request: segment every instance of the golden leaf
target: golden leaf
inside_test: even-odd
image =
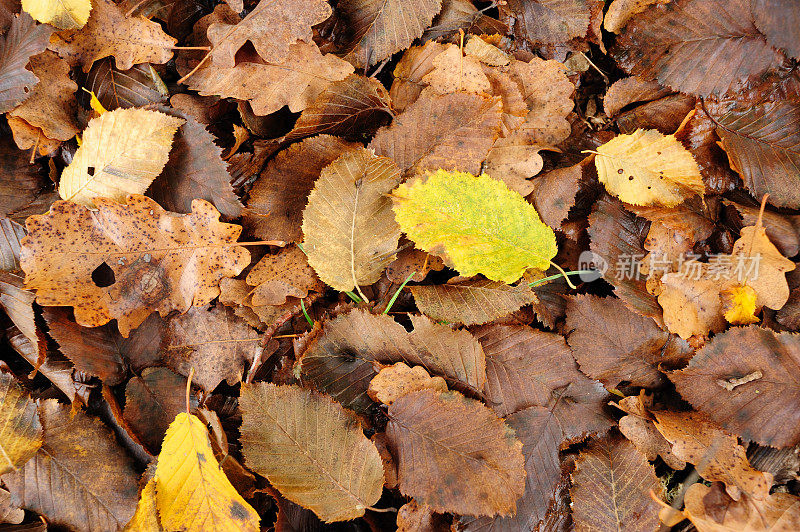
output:
[[[0,420],[0,475],[15,470],[33,456],[42,444],[42,428],[37,413],[36,405],[16,383],[12,375],[5,373],[0,373]]]
[[[746,325],[759,322],[759,318],[755,316],[757,295],[755,291],[751,286],[745,285],[736,285],[719,292],[722,299],[722,309],[725,319],[730,323],[734,325]]]
[[[22,0],[22,6],[23,10],[30,14],[34,19],[42,23],[46,23],[63,30],[69,30],[82,28],[87,23],[92,7],[90,0]]]

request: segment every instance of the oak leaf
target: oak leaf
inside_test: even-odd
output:
[[[800,398],[800,385],[797,380],[797,374],[791,368],[800,362],[800,346],[797,335],[788,333],[779,334],[753,325],[731,329],[716,336],[697,352],[687,368],[669,375],[679,393],[697,409],[706,414],[723,428],[746,439],[777,447],[794,445],[800,442],[800,431],[794,422],[798,415],[795,405]],[[726,389],[723,384],[755,373],[760,372],[762,377]]]
[[[40,22],[49,24],[61,30],[70,30],[82,28],[88,21],[92,5],[90,0],[68,0],[64,1],[48,0],[24,0],[21,7],[35,19]]]
[[[18,386],[12,375],[5,373],[0,373],[0,396],[4,397],[0,405],[0,455],[2,459],[0,463],[0,474],[16,471],[34,455],[42,444],[42,430],[35,404],[24,390]]]
[[[682,202],[688,197],[695,194],[703,194],[705,190],[699,168],[691,155],[677,140],[673,135],[664,135],[654,130],[638,130],[630,135],[619,135],[610,141],[598,147],[595,162],[600,180],[609,192],[623,201],[635,205],[657,205],[672,207]]]
[[[123,203],[128,194],[143,194],[167,163],[174,135],[184,120],[155,111],[143,109],[117,109],[92,119],[83,134],[83,140],[72,161],[63,171],[59,184],[59,194],[61,198],[89,207],[95,207],[93,200],[98,197],[108,198]]]
[[[384,60],[396,52],[406,48],[417,38],[421,36],[424,30],[431,22],[433,18],[441,9],[441,0],[420,0],[411,4],[400,0],[345,0],[336,7],[341,11],[342,17],[350,27],[352,34],[348,47],[350,51],[348,57],[357,67],[368,67]]]
[[[49,25],[37,25],[27,12],[16,15],[12,20],[9,29],[4,38],[0,35],[0,102],[0,113],[8,112],[29,97],[39,78],[26,67],[31,57],[44,51],[53,30]]]
[[[72,66],[82,66],[83,72],[88,72],[94,62],[108,56],[113,56],[119,70],[127,70],[139,63],[150,63],[163,64],[171,59],[176,40],[164,32],[159,24],[139,16],[126,17],[122,9],[111,0],[95,0],[92,4],[92,11],[86,26],[79,30],[66,30],[54,34],[49,45],[50,49],[56,52]]]
[[[397,460],[400,491],[437,511],[479,516],[513,515],[516,509],[516,501],[524,492],[525,473],[522,445],[514,436],[513,432],[496,414],[479,402],[464,397],[456,392],[438,393],[431,390],[421,390],[401,396],[388,409],[387,440]]]
[[[723,94],[751,76],[763,75],[775,70],[783,63],[783,55],[769,45],[754,24],[749,0],[679,0],[665,5],[659,4],[650,6],[625,27],[612,50],[612,55],[624,70],[647,79],[652,79],[681,92],[703,96]],[[672,31],[676,24],[683,29],[678,32]]]
[[[158,310],[164,316],[172,310],[184,312],[194,305],[206,305],[219,294],[218,282],[223,278],[236,276],[251,262],[247,249],[234,245],[241,231],[241,227],[219,222],[219,213],[205,200],[194,200],[192,214],[178,215],[165,211],[152,200],[142,196],[129,196],[126,206],[106,199],[97,199],[98,212],[64,200],[55,202],[48,214],[29,217],[27,221],[28,234],[22,241],[21,265],[26,274],[26,285],[37,292],[37,301],[44,306],[74,306],[76,321],[85,327],[96,327],[116,318],[120,332],[125,337],[151,313]],[[116,283],[100,288],[92,280],[92,272],[104,263],[115,273]]]
[[[124,526],[134,514],[136,503],[138,476],[133,462],[117,444],[113,433],[97,419],[89,417],[81,411],[71,412],[69,405],[61,405],[54,398],[40,403],[39,414],[43,431],[42,448],[18,471],[4,475],[3,479],[15,502],[21,507],[45,516],[49,525],[66,527],[77,531],[116,530]]]
[[[480,172],[480,164],[485,158],[499,132],[501,116],[501,103],[498,99],[475,94],[454,93],[445,95],[429,95],[421,97],[395,118],[392,124],[379,130],[369,145],[377,155],[392,158],[406,176],[439,169],[464,171],[475,173]]]
[[[363,516],[366,508],[376,503],[381,496],[383,484],[383,467],[376,448],[364,435],[356,417],[330,398],[296,386],[277,386],[265,383],[243,386],[240,401],[242,412],[241,442],[247,467],[262,475],[288,499],[310,509],[325,522],[348,520]]]
[[[632,444],[619,435],[613,434],[594,441],[576,459],[576,469],[571,475],[573,484],[570,490],[576,530],[582,532],[600,530],[627,530],[634,531],[655,530],[659,523],[658,515],[659,505],[651,499],[649,492],[660,493],[661,489],[653,468]]]
[[[309,195],[322,170],[346,152],[353,151],[359,145],[328,135],[319,135],[299,142],[278,153],[262,172],[251,189],[243,216],[243,222],[246,228],[256,236],[263,239],[275,239],[291,242],[298,242],[302,240],[302,214]]]
[[[428,389],[438,392],[448,392],[446,381],[440,377],[431,377],[422,366],[416,366],[410,367],[401,361],[389,366],[383,367],[370,382],[367,393],[375,401],[390,406],[396,399],[405,394],[424,389]]]
[[[396,165],[389,159],[375,156],[371,151],[362,148],[342,155],[323,170],[308,198],[308,203],[303,213],[304,248],[310,264],[325,283],[340,291],[347,291],[376,282],[396,251],[400,232],[391,210],[391,200],[385,196],[400,183],[401,177]]]
[[[455,268],[465,277],[481,273],[491,280],[511,283],[518,280],[527,268],[547,269],[557,251],[553,230],[542,223],[533,207],[504,184],[485,175],[477,176],[461,172],[448,172],[440,170],[399,186],[392,194],[396,218],[404,232],[420,248],[443,258],[448,265]]]
[[[255,8],[241,21],[234,25],[221,22],[213,22],[207,29],[208,38],[212,45],[212,65],[231,69],[235,64],[234,56],[246,42],[251,42],[256,51],[264,61],[277,64],[283,63],[291,54],[290,46],[299,40],[309,43],[313,42],[311,27],[329,17],[332,11],[329,5],[323,0],[261,0]]]
[[[170,425],[165,435],[155,472],[155,500],[161,524],[168,530],[204,531],[209,530],[219,531],[230,530],[258,531],[260,518],[257,513],[237,492],[223,472],[214,455],[205,424],[192,414],[181,412]]]

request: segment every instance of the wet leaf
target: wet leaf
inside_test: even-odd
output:
[[[737,530],[754,530],[776,532],[780,530],[791,530],[800,526],[800,499],[788,493],[776,493],[761,501],[747,497],[735,502],[723,491],[719,484],[708,486],[697,483],[688,488],[684,497],[686,507],[684,513],[701,532],[725,532]]]

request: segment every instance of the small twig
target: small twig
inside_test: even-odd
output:
[[[716,379],[716,384],[728,391],[733,391],[737,387],[762,378],[764,374],[759,370],[755,371],[742,377],[736,378],[732,377],[727,379]]]

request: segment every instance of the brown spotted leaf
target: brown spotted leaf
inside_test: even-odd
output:
[[[510,515],[516,511],[516,502],[524,491],[525,470],[521,443],[515,438],[514,433],[496,414],[479,402],[465,397],[455,392],[439,393],[429,390],[422,390],[402,396],[389,407],[387,431],[388,442],[397,460],[400,491],[437,511],[479,516]]]
[[[23,239],[21,263],[26,275],[27,286],[37,291],[37,302],[44,306],[74,306],[76,321],[83,326],[96,327],[116,318],[120,332],[125,337],[151,313],[157,311],[164,315],[173,310],[184,312],[194,305],[204,305],[219,295],[219,280],[237,275],[251,262],[247,249],[233,245],[241,232],[241,227],[219,222],[219,213],[205,200],[194,200],[192,214],[178,215],[165,211],[152,200],[143,196],[130,196],[126,205],[100,198],[95,199],[97,212],[67,201],[55,202],[48,214],[29,217],[27,221],[28,236]],[[115,283],[100,288],[92,280],[92,272],[103,264],[114,272]]]
[[[723,428],[745,439],[777,447],[794,445],[800,442],[797,403],[800,399],[800,336],[789,333],[777,333],[755,326],[736,327],[716,336],[697,352],[687,368],[669,375],[681,396]],[[762,377],[734,386],[736,380],[754,374]]]
[[[662,490],[653,468],[631,443],[617,433],[592,442],[587,449],[581,452],[576,462],[576,468],[572,475],[573,486],[570,490],[576,531],[586,532],[601,530],[612,530],[636,532],[652,531],[658,528],[658,512],[660,507],[650,496],[651,489],[657,496]]]

